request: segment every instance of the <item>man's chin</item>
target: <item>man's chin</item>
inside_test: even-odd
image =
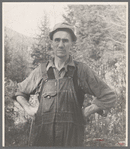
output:
[[[57,57],[62,58],[67,57],[67,55],[59,54],[57,54]]]

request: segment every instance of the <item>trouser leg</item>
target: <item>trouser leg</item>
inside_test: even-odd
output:
[[[37,130],[36,134],[37,133],[36,137],[34,141],[33,146],[50,146],[48,147],[54,146],[54,134],[53,130],[54,132],[53,126],[54,128],[53,124],[45,124],[41,126],[38,126],[40,127],[35,130]]]
[[[64,123],[58,123],[48,124],[44,125],[37,130],[38,133],[35,140],[33,145],[36,146],[50,146],[48,147],[55,146],[71,147],[76,146],[83,146],[84,132],[84,131],[83,127],[75,125],[76,124],[65,122],[66,123],[62,122]]]
[[[78,146],[83,146],[84,134],[84,128],[80,126],[78,126],[72,123],[55,123],[54,140],[54,146],[67,146],[65,147],[69,146],[67,147],[71,146],[69,147]]]

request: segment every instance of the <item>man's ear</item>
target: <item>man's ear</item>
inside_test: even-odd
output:
[[[70,52],[73,48],[74,44],[74,42],[71,43],[71,44]]]
[[[51,39],[51,47],[53,50],[53,43]]]
[[[75,43],[76,42],[72,42],[71,47],[73,47]]]

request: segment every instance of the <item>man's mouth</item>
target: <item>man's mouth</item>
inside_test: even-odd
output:
[[[57,50],[57,52],[65,52],[65,50]]]

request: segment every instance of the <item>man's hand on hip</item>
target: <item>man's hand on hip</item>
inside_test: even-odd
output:
[[[85,108],[83,112],[85,117],[91,116],[90,115],[95,113],[101,109],[97,106],[98,105],[92,104],[91,105]]]
[[[17,100],[21,105],[27,113],[28,115],[33,116],[35,115],[38,109],[39,105],[40,104],[36,104],[36,106],[32,106],[25,98],[21,96],[17,96]]]

